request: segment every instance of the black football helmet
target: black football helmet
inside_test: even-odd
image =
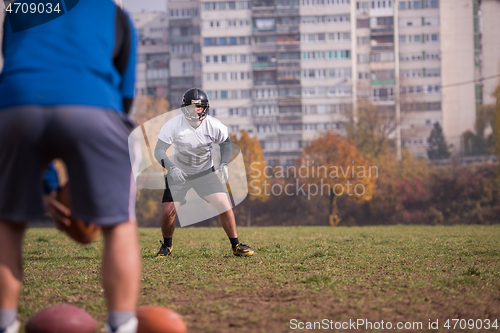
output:
[[[186,91],[183,96],[181,107],[181,109],[186,118],[191,121],[201,121],[207,117],[209,109],[209,102],[207,94],[202,90],[195,87]],[[190,113],[186,106],[191,106],[189,105],[203,106],[203,110],[201,114],[194,114]]]

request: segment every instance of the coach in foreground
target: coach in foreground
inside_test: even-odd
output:
[[[38,219],[45,215],[42,197],[42,175],[49,162],[57,157],[66,163],[71,182],[72,214],[79,219],[100,225],[104,239],[104,250],[102,262],[102,280],[108,311],[107,332],[137,333],[136,309],[140,282],[140,259],[134,206],[135,192],[128,149],[128,137],[132,127],[126,115],[130,108],[134,92],[136,40],[132,22],[125,13],[110,0],[86,0],[73,3],[74,7],[61,16],[38,25],[23,21],[28,28],[16,32],[15,20],[11,21],[8,13],[4,26],[3,47],[4,67],[0,77],[0,322],[0,333],[18,333],[20,323],[16,320],[18,300],[22,285],[22,241],[28,221]]]

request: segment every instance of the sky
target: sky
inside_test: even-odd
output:
[[[166,11],[166,0],[123,0],[123,8],[127,11],[132,13],[146,11],[144,12],[157,11]]]

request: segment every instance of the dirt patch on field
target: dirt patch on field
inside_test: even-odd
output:
[[[466,287],[453,294],[438,290],[421,290],[417,293],[411,292],[395,292],[391,290],[381,290],[374,292],[372,288],[357,285],[347,289],[342,285],[338,291],[335,287],[327,287],[311,289],[282,286],[265,286],[267,280],[255,282],[261,282],[264,286],[241,292],[228,293],[218,290],[194,290],[177,286],[174,295],[166,300],[166,305],[174,308],[184,317],[190,332],[286,332],[299,331],[299,325],[307,326],[307,322],[321,322],[323,332],[326,327],[336,331],[334,326],[349,323],[349,331],[355,327],[360,331],[377,331],[377,323],[385,322],[383,327],[387,328],[387,322],[391,322],[392,330],[400,323],[412,326],[411,332],[437,331],[429,329],[429,322],[439,321],[439,331],[454,331],[442,327],[447,319],[488,319],[493,320],[500,317],[500,299],[498,291],[491,290],[481,295],[470,295]],[[353,326],[352,323],[361,320],[370,321],[374,326]]]

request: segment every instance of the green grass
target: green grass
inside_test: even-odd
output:
[[[142,282],[139,304],[144,305],[162,305],[173,309],[183,316],[190,332],[290,332],[290,320],[306,321],[345,321],[362,318],[374,321],[421,321],[426,332],[428,319],[440,321],[440,331],[449,331],[442,328],[445,319],[500,319],[500,226],[465,226],[443,227],[420,226],[356,227],[293,227],[239,228],[240,240],[250,245],[257,253],[251,258],[234,257],[222,228],[178,228],[175,233],[173,254],[169,258],[154,259],[161,238],[160,229],[139,229],[143,263]],[[24,244],[25,276],[19,311],[23,323],[38,310],[50,304],[71,303],[87,310],[102,324],[106,315],[100,279],[101,238],[89,246],[79,246],[54,229],[29,229]]]

